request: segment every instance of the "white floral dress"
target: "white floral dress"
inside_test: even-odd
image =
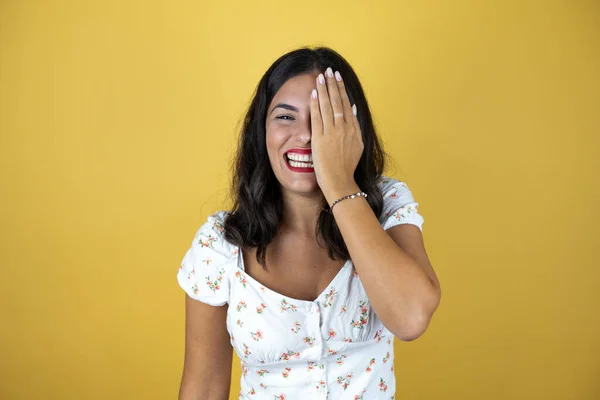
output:
[[[223,235],[223,223],[228,211],[217,211],[197,230],[191,246],[185,255],[177,274],[179,284],[191,298],[215,306],[229,305],[226,321],[231,343],[241,361],[241,377],[239,399],[311,400],[316,399],[394,399],[395,389],[393,335],[382,323],[374,312],[352,261],[348,260],[328,286],[314,301],[299,300],[278,293],[264,286],[245,272],[240,248],[226,241]],[[380,220],[384,229],[403,223],[414,224],[422,230],[423,218],[417,211],[417,205],[406,183],[384,176],[378,182],[384,195],[384,208]]]

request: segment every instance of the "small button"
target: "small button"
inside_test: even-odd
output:
[[[312,304],[311,306],[311,310],[309,310],[313,313],[317,313],[319,311],[319,307],[315,304]]]

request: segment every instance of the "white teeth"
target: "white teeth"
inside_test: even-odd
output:
[[[309,154],[288,153],[287,152],[287,157],[292,160],[306,162],[312,162],[312,156],[313,155]]]
[[[293,167],[308,168],[314,168],[314,167],[313,163],[295,162],[297,161],[289,160],[289,164]]]

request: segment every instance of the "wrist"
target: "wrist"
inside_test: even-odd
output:
[[[343,184],[332,187],[327,190],[322,190],[329,207],[337,200],[345,196],[353,194],[361,191],[360,187],[353,181],[348,183]]]

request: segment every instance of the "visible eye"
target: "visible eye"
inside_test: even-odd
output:
[[[288,115],[281,115],[277,117],[276,118],[276,119],[289,120],[294,120],[294,118],[292,116]],[[286,117],[290,119],[286,119],[283,117]]]

